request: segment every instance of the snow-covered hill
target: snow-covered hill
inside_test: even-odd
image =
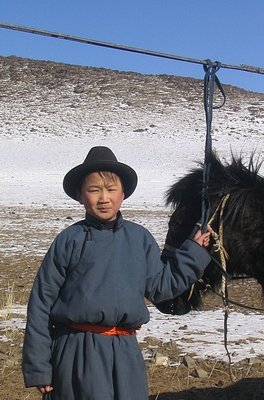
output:
[[[64,175],[73,166],[83,161],[90,147],[97,145],[106,145],[112,148],[119,160],[128,163],[137,170],[139,177],[138,191],[127,201],[128,207],[163,206],[163,195],[168,186],[177,178],[193,167],[195,162],[203,160],[204,144],[206,127],[203,105],[203,82],[195,79],[166,76],[149,76],[138,74],[24,59],[13,57],[0,57],[0,121],[1,135],[0,178],[4,189],[1,196],[1,204],[31,203],[66,204],[73,202],[62,192],[61,183]],[[236,153],[244,152],[246,158],[254,149],[262,159],[264,154],[264,95],[247,91],[229,86],[224,86],[227,97],[226,105],[213,113],[213,145],[221,157],[229,158],[231,148]]]

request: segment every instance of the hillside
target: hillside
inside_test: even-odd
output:
[[[110,135],[115,132],[117,120],[119,133],[126,135],[137,133],[152,135],[159,135],[165,130],[168,136],[186,134],[199,137],[204,134],[203,85],[202,80],[162,75],[155,76],[62,64],[52,62],[38,61],[13,57],[0,57],[0,114],[2,135],[12,136],[17,135],[26,136],[34,134],[49,136],[67,135]],[[214,135],[227,134],[234,137],[250,137],[263,135],[264,130],[264,95],[250,92],[230,86],[224,86],[227,97],[226,105],[220,110],[214,112]]]
[[[5,189],[0,200],[1,204],[12,203],[69,203],[61,188],[61,181],[66,171],[76,163],[82,162],[91,146],[104,145],[111,147],[121,161],[125,161],[135,168],[139,176],[138,190],[127,203],[138,208],[147,204],[153,207],[163,204],[164,193],[174,180],[179,178],[197,162],[203,160],[206,127],[203,103],[203,80],[162,75],[155,76],[62,64],[11,57],[0,57],[0,104],[1,138],[0,177]],[[230,152],[243,153],[247,159],[253,150],[262,158],[264,154],[264,121],[263,117],[264,103],[264,95],[251,92],[230,86],[224,86],[227,98],[224,108],[214,110],[212,127],[213,145],[220,157],[229,158]],[[216,91],[215,100],[217,105],[222,99]]]

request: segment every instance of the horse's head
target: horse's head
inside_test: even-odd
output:
[[[258,174],[261,164],[254,165],[252,156],[246,168],[240,158],[236,160],[233,156],[230,164],[223,164],[213,153],[210,160],[211,165],[208,189],[208,195],[211,210],[209,223],[213,232],[208,250],[213,258],[205,270],[201,281],[194,284],[192,288],[175,299],[157,305],[161,312],[173,314],[183,314],[188,312],[192,309],[201,309],[203,292],[209,286],[215,289],[220,285],[222,278],[222,273],[219,267],[223,262],[224,256],[226,270],[231,277],[237,275],[249,275],[257,279],[264,289],[264,178]],[[191,236],[196,224],[201,219],[202,197],[202,181],[203,171],[201,165],[174,184],[167,193],[167,202],[173,206],[174,210],[169,222],[169,228],[164,249],[161,256],[165,262],[172,256],[172,252],[181,245],[184,240]]]

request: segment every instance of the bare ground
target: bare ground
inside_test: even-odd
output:
[[[53,209],[44,205],[38,208],[10,207],[0,207],[1,232],[0,237],[0,265],[1,269],[0,282],[0,308],[14,304],[26,304],[33,279],[39,264],[51,240],[60,229],[83,217],[79,209]],[[197,400],[201,399],[216,400],[262,400],[264,395],[264,383],[263,374],[264,358],[252,359],[246,359],[230,367],[227,363],[211,359],[195,361],[195,368],[186,366],[176,345],[160,343],[159,352],[170,357],[175,357],[182,361],[175,366],[157,366],[154,359],[147,362],[149,385],[150,400]],[[1,328],[0,335],[5,335],[9,340],[0,342],[0,400],[36,400],[42,398],[35,389],[24,389],[21,371],[21,347],[23,340],[23,331],[15,329],[7,329]],[[230,298],[252,306],[263,308],[261,291],[259,287],[254,281],[246,282],[237,281],[230,284],[229,291]],[[142,210],[126,212],[128,217],[147,226],[156,235],[155,226],[159,225],[159,242],[165,236],[167,217],[166,213],[158,211]],[[205,309],[211,309],[222,306],[221,301],[214,295],[208,295],[205,302]],[[197,370],[205,371],[205,377],[197,376]],[[10,314],[0,318],[10,318],[16,316]]]

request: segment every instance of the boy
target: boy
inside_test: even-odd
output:
[[[176,297],[186,289],[201,276],[211,258],[203,247],[208,245],[209,235],[198,232],[193,240],[188,240],[176,251],[175,256],[167,266],[160,261],[160,250],[152,235],[142,226],[123,219],[119,210],[123,200],[129,197],[137,186],[137,176],[135,171],[127,165],[119,162],[109,148],[100,146],[91,149],[83,163],[70,170],[64,178],[63,186],[66,194],[84,205],[86,212],[85,220],[76,223],[62,231],[54,240],[43,261],[34,283],[28,306],[28,317],[23,350],[23,370],[26,387],[37,386],[45,399],[60,400],[148,400],[146,375],[144,363],[136,338],[136,330],[149,321],[149,313],[144,301],[144,297],[155,303]]]

